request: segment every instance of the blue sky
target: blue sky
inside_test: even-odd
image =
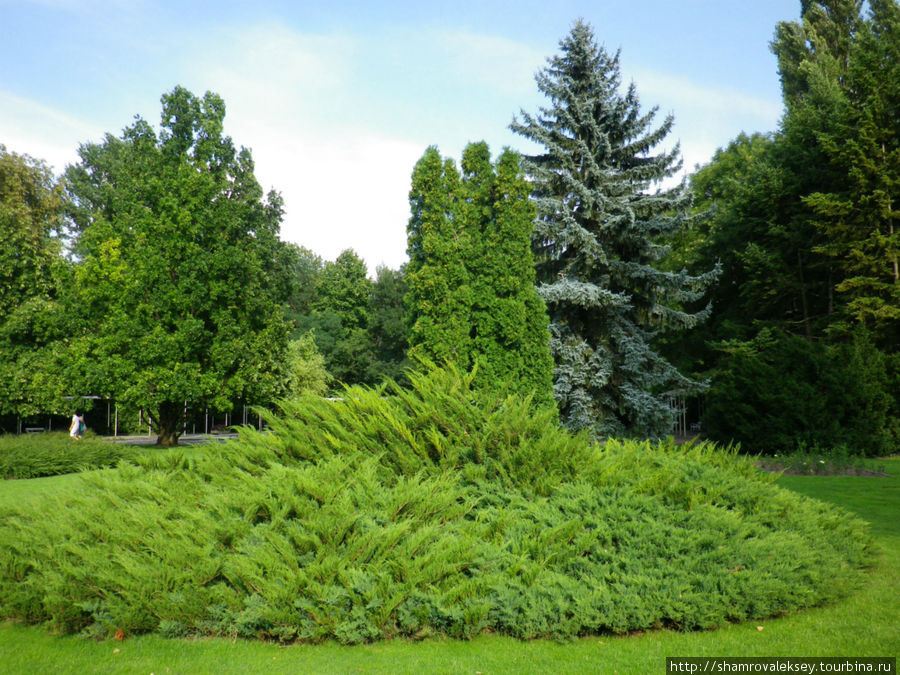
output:
[[[199,95],[208,90],[221,94],[227,106],[226,132],[253,152],[257,176],[264,188],[281,191],[287,208],[281,236],[332,260],[345,248],[354,248],[373,269],[380,263],[396,268],[405,260],[409,178],[413,165],[429,144],[457,160],[467,142],[486,140],[495,154],[507,145],[526,152],[532,148],[506,128],[520,108],[533,113],[543,102],[532,79],[579,16],[591,24],[598,40],[610,51],[620,48],[623,81],[635,81],[642,104],[676,116],[671,142],[680,141],[686,170],[708,161],[714,151],[742,132],[775,130],[782,108],[775,60],[768,47],[777,22],[799,17],[800,0],[631,0],[626,3],[606,0],[403,2],[330,2],[115,0],[0,0],[0,142],[10,150],[46,160],[58,172],[77,159],[78,144],[118,134],[138,115],[158,126],[161,94],[181,84]]]

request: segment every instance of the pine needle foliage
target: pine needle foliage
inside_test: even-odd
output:
[[[0,616],[96,636],[156,631],[166,635],[217,635],[313,642],[331,639],[350,644],[403,636],[444,635],[463,639],[488,631],[526,638],[559,638],[666,626],[705,630],[732,621],[777,615],[829,601],[853,587],[870,558],[870,541],[862,522],[834,508],[777,487],[747,459],[709,444],[610,442],[602,446],[557,427],[553,411],[536,411],[526,397],[501,395],[472,386],[474,375],[449,368],[410,375],[409,387],[348,388],[340,402],[311,397],[285,403],[266,430],[243,429],[238,441],[216,446],[171,449],[110,470],[83,475],[81,487],[40,506],[0,505]]]

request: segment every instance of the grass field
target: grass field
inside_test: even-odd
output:
[[[444,640],[398,641],[351,647],[334,644],[282,646],[247,641],[166,639],[156,636],[142,636],[122,641],[96,642],[77,637],[53,637],[40,628],[9,624],[0,625],[0,670],[5,673],[280,673],[663,673],[666,656],[900,656],[900,483],[900,458],[886,461],[890,478],[847,476],[784,476],[779,483],[795,491],[846,507],[870,522],[881,552],[876,565],[857,591],[840,603],[766,621],[735,625],[709,632],[691,633],[653,631],[631,636],[589,638],[567,643],[544,641],[523,642],[487,634],[469,642]],[[38,499],[49,491],[74,489],[72,475],[32,480],[0,482],[0,502]]]

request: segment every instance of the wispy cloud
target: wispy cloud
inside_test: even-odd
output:
[[[65,166],[77,160],[77,150],[80,143],[102,138],[103,131],[90,124],[35,101],[0,90],[0,143],[6,145],[8,150],[29,155],[47,162],[56,173],[61,173]]]
[[[209,36],[203,50],[210,56],[194,63],[194,54],[187,56],[182,68],[200,81],[206,82],[236,106],[248,106],[272,123],[291,123],[292,116],[313,114],[317,109],[327,108],[330,101],[343,95],[347,87],[355,45],[351,39],[337,35],[305,35],[278,24],[222,29]]]
[[[781,102],[751,96],[744,93],[736,86],[732,88],[712,87],[703,85],[686,78],[658,71],[643,70],[634,73],[634,78],[642,99],[663,101],[673,106],[675,110],[688,109],[701,109],[712,115],[724,113],[733,114],[737,112],[745,116],[758,118],[762,121],[775,125],[782,111]]]
[[[355,90],[354,74],[356,59],[362,58],[359,43],[345,35],[306,35],[279,25],[259,25],[227,30],[212,39],[220,50],[202,63],[184,65],[190,79],[222,95],[227,105],[226,130],[238,144],[251,148],[256,165],[256,175],[263,187],[281,192],[285,200],[286,213],[281,237],[307,247],[327,259],[333,259],[344,249],[353,248],[366,259],[371,272],[381,262],[396,269],[405,259],[409,177],[414,164],[424,149],[419,143],[366,129],[366,111]]]
[[[633,78],[642,104],[647,108],[653,105],[659,106],[661,116],[673,112],[675,119],[674,131],[664,145],[671,148],[676,142],[680,143],[683,160],[683,169],[678,179],[709,161],[717,148],[725,145],[741,132],[768,132],[776,129],[782,113],[781,101],[746,94],[737,87],[714,87],[677,75],[657,70],[637,70],[623,75],[625,85]]]
[[[534,73],[544,64],[546,54],[527,44],[499,36],[461,31],[440,31],[436,37],[436,42],[446,63],[446,71],[455,73],[469,83],[498,90],[506,94],[527,95],[534,89]]]

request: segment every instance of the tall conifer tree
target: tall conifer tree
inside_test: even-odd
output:
[[[534,116],[524,112],[511,125],[512,130],[544,147],[543,153],[525,158],[524,167],[532,180],[538,211],[534,239],[540,293],[547,303],[551,321],[551,349],[556,361],[554,390],[564,423],[574,428],[591,428],[597,435],[620,434],[658,435],[666,432],[672,420],[663,392],[697,386],[652,349],[652,341],[660,330],[692,327],[707,316],[708,308],[692,313],[681,308],[700,299],[718,273],[714,270],[698,276],[660,271],[653,266],[668,250],[655,242],[685,225],[690,198],[683,185],[651,191],[653,186],[675,174],[681,167],[678,148],[668,152],[655,150],[673,128],[672,115],[653,129],[656,108],[642,114],[634,84],[620,92],[619,54],[611,55],[596,44],[591,27],[579,20],[560,44],[561,49],[536,76],[538,88],[551,102]]]
[[[545,306],[534,289],[535,273],[530,241],[534,210],[516,153],[506,149],[493,164],[488,146],[484,142],[471,144],[464,150],[460,174],[451,160],[442,160],[436,148],[429,148],[414,170],[410,196],[412,215],[409,227],[410,262],[407,271],[412,353],[438,360],[450,360],[468,369],[478,363],[477,384],[533,394],[539,404],[552,404],[552,362],[548,348],[548,321]]]
[[[861,18],[861,2],[831,0],[806,5],[801,24],[779,25],[781,33],[793,26],[795,32],[807,37],[808,48],[794,68],[806,76],[808,84],[803,96],[787,98],[786,123],[797,118],[808,125],[825,158],[832,180],[818,180],[803,201],[815,211],[815,224],[821,233],[818,249],[834,260],[842,278],[834,285],[839,299],[847,301],[845,312],[851,323],[866,325],[883,348],[895,349],[900,342],[900,132],[900,4],[895,0],[871,0],[868,18]],[[819,47],[819,34],[833,34],[841,35],[843,49],[836,56]],[[836,14],[850,17],[831,29]],[[774,43],[782,65],[784,44]],[[837,328],[847,330],[843,322],[834,322]]]

